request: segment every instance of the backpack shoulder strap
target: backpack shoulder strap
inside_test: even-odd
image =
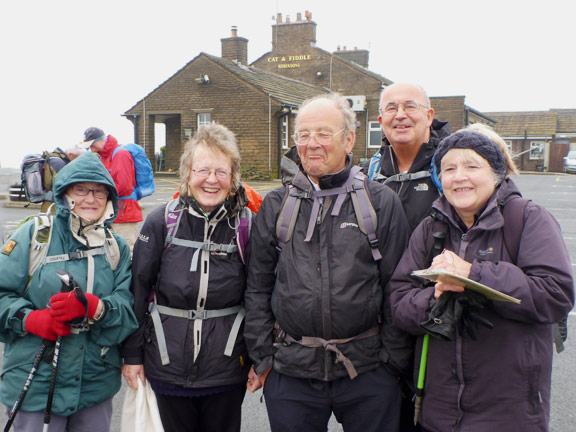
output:
[[[178,197],[169,201],[165,209],[166,236],[165,241],[165,249],[171,243],[177,231],[181,216],[182,212],[182,209],[176,209],[179,201]]]
[[[33,217],[34,223],[34,230],[31,238],[31,242],[29,258],[29,272],[28,270],[29,277],[32,277],[36,271],[40,268],[46,258],[49,246],[51,240],[53,216],[47,214],[41,213]]]
[[[381,173],[382,150],[380,148],[371,158],[369,164],[367,177],[372,180],[380,181],[383,177]]]
[[[522,198],[518,195],[514,195],[505,202],[501,203],[500,205],[504,220],[503,232],[504,242],[506,248],[515,265],[517,263],[519,251],[519,246],[524,225],[524,214],[526,206],[530,200]]]
[[[281,209],[276,224],[276,236],[278,240],[277,248],[280,252],[285,244],[287,242],[291,239],[300,208],[301,200],[303,197],[291,183],[286,186],[286,191],[281,205]]]
[[[238,249],[238,253],[243,264],[246,264],[246,248],[248,241],[250,233],[252,222],[252,212],[248,207],[244,207],[238,215],[238,222],[236,225],[236,236],[235,236]]]
[[[367,236],[372,251],[372,255],[375,261],[382,259],[380,251],[378,248],[379,243],[376,232],[377,230],[377,216],[367,191],[366,186],[368,179],[362,172],[356,172],[352,182],[352,190],[350,194],[352,202],[360,230]]]
[[[434,210],[432,210],[430,216],[433,220],[431,227],[431,235],[427,236],[426,249],[428,252],[428,264],[430,265],[433,259],[444,250],[445,242],[448,232],[448,224],[444,221],[443,216]]]

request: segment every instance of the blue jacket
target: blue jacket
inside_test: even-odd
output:
[[[114,235],[119,246],[120,256],[117,268],[113,271],[105,255],[94,256],[95,274],[93,293],[107,304],[107,312],[101,320],[89,326],[89,331],[71,335],[63,339],[53,407],[53,413],[59,415],[70,415],[84,408],[90,407],[114,396],[121,386],[120,368],[122,364],[118,346],[138,325],[132,310],[133,299],[129,289],[131,281],[130,260],[130,251],[123,238]],[[4,248],[0,256],[0,338],[5,344],[0,391],[0,401],[8,406],[12,406],[23,386],[42,341],[40,337],[25,332],[25,317],[21,314],[46,307],[51,297],[62,289],[56,270],[63,269],[71,273],[76,281],[86,290],[87,276],[87,259],[83,259],[45,264],[29,278],[29,253],[34,230],[34,222],[30,221],[21,226],[12,237],[8,248]],[[87,152],[64,167],[55,178],[54,188],[57,211],[53,221],[48,256],[89,249],[73,236],[70,227],[71,214],[64,196],[68,185],[79,182],[95,182],[105,184],[109,189],[114,214],[102,223],[102,229],[113,220],[118,208],[118,196],[111,177],[96,155]],[[52,349],[48,349],[44,359],[41,363],[22,406],[22,411],[42,412],[46,406],[51,370]]]

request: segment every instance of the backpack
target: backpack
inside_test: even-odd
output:
[[[50,153],[45,151],[41,154],[29,154],[25,156],[21,164],[21,187],[27,199],[31,203],[41,203],[45,201],[53,201],[53,178],[58,171],[68,162],[65,153],[55,152]]]
[[[221,252],[232,253],[237,251],[243,264],[246,264],[246,250],[252,223],[252,212],[248,207],[244,207],[237,216],[237,221],[235,225],[235,234],[234,239],[235,245],[227,244],[205,243],[179,239],[175,237],[184,208],[177,209],[179,199],[173,199],[166,204],[165,213],[165,221],[167,229],[164,248],[172,244],[176,244],[197,249],[192,262],[191,271],[197,267],[197,258],[200,250],[207,249],[213,252]]]
[[[331,216],[337,216],[346,195],[350,194],[359,228],[368,238],[374,260],[378,262],[382,257],[378,247],[378,239],[376,234],[377,224],[376,214],[366,190],[366,175],[360,171],[360,167],[354,165],[347,180],[341,187],[330,189],[310,192],[306,191],[301,192],[291,184],[286,184],[286,191],[276,225],[276,234],[278,241],[277,250],[281,251],[287,241],[291,239],[298,214],[302,198],[314,198],[314,203],[305,241],[310,241],[319,214],[319,198],[336,196]]]
[[[112,155],[111,160],[113,159],[118,150],[123,149],[128,151],[133,159],[135,170],[135,181],[136,185],[132,194],[128,196],[120,197],[120,199],[128,199],[139,200],[144,197],[152,195],[155,191],[154,177],[151,163],[147,157],[143,147],[137,144],[129,143],[115,148]]]
[[[45,158],[40,154],[27,154],[24,158],[21,164],[21,187],[27,199],[30,203],[40,203],[44,201],[45,193],[43,183],[43,177]]]
[[[524,226],[524,217],[525,209],[530,200],[522,198],[518,195],[514,195],[506,201],[500,202],[498,206],[504,218],[503,235],[504,245],[514,264],[517,262],[521,237]],[[443,220],[442,216],[433,211],[431,216],[434,221],[432,227],[432,236],[429,236],[426,248],[429,252],[429,262],[444,249],[444,244],[448,231],[448,226]],[[554,343],[558,353],[563,351],[568,332],[566,316],[563,320],[554,325]]]
[[[368,167],[368,178],[385,184],[392,182],[401,182],[415,180],[428,177],[431,177],[434,186],[442,193],[442,187],[440,179],[439,179],[436,167],[434,163],[434,156],[431,160],[430,169],[421,171],[414,173],[402,173],[387,177],[383,176],[381,172],[382,153],[380,148],[371,158]]]

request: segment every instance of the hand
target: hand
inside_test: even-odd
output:
[[[86,316],[86,308],[78,299],[74,291],[59,293],[51,297],[50,302],[53,317],[62,322],[67,322],[77,318],[82,318]],[[97,310],[101,300],[97,296],[87,293],[85,294],[88,305],[88,318],[93,318]]]
[[[132,388],[136,390],[138,389],[138,378],[145,385],[146,380],[145,379],[144,369],[143,365],[132,365],[124,364],[122,367],[122,373],[128,385]]]
[[[45,339],[55,341],[60,336],[68,336],[70,333],[70,326],[62,322],[57,320],[53,317],[50,309],[49,308],[33,311],[28,314],[25,321],[25,328],[27,332],[37,335]]]
[[[247,384],[247,389],[253,393],[259,389],[259,388],[263,387],[267,376],[271,369],[271,367],[264,372],[261,376],[257,375],[254,370],[254,366],[252,366],[249,372]]]
[[[445,250],[434,258],[430,267],[432,269],[441,269],[446,270],[464,277],[469,277],[472,265],[472,264],[464,260],[454,253],[448,250]],[[437,299],[441,296],[443,292],[449,291],[458,292],[464,292],[463,286],[447,284],[442,282],[437,282],[435,285],[435,290],[434,295]]]

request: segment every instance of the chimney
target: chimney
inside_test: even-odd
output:
[[[337,51],[333,52],[334,55],[344,59],[355,63],[363,67],[368,68],[369,55],[369,51],[355,47],[354,50],[347,50],[347,46],[344,46],[342,51],[338,45]]]
[[[235,61],[242,64],[247,65],[248,40],[244,38],[237,36],[237,27],[232,25],[231,33],[231,37],[221,39],[222,54],[222,58],[225,59]]]
[[[296,21],[292,23],[289,16],[286,16],[284,24],[282,21],[282,15],[278,13],[276,23],[272,25],[272,52],[279,54],[292,53],[296,51],[309,48],[311,44],[316,45],[316,23],[311,20],[312,14],[306,10],[305,15],[306,20],[302,20],[302,14],[298,12]]]

